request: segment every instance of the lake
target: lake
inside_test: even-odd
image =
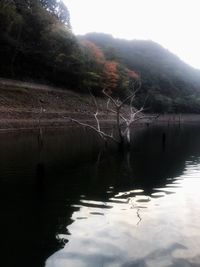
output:
[[[1,266],[8,267],[137,267],[177,267],[200,266],[200,126],[194,125],[155,126],[137,129],[133,137],[133,144],[129,153],[120,154],[113,147],[106,151],[102,149],[102,145],[96,136],[78,128],[63,130],[45,131],[43,145],[39,146],[37,133],[0,133],[0,190],[1,212]]]

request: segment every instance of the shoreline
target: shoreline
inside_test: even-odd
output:
[[[70,118],[76,119],[86,123],[95,124],[94,114],[96,110],[95,104],[90,96],[85,94],[81,94],[65,89],[52,87],[50,86],[5,79],[0,78],[0,131],[29,130],[37,129],[40,127],[47,128],[78,127],[75,123],[71,122]],[[200,123],[200,114],[161,114],[153,123],[177,124],[190,123]],[[107,127],[113,125],[115,119],[114,115],[105,111],[106,100],[102,98],[96,98],[99,108],[99,118],[103,126]],[[149,118],[138,122],[136,124],[146,124],[150,123]],[[123,111],[127,114],[129,107],[127,105]],[[147,114],[151,116],[155,116],[155,114]]]
[[[15,131],[36,131],[40,128],[49,129],[78,127],[82,127],[74,123],[69,120],[71,119],[66,119],[60,120],[62,119],[56,119],[40,120],[40,125],[38,124],[38,120],[29,119],[11,119],[9,120],[0,120],[0,132]],[[140,126],[161,125],[179,125],[192,124],[196,124],[200,123],[200,115],[193,114],[193,115],[189,114],[185,115],[181,117],[180,121],[179,116],[171,115],[162,115],[158,118],[155,121],[151,122],[148,120],[140,122],[135,123],[136,126]],[[90,125],[95,125],[95,120],[90,118],[82,119],[79,118],[79,114],[77,113],[75,117],[72,118],[79,120],[84,123],[88,123]],[[115,120],[102,120],[101,123],[102,127],[106,128],[107,127],[111,127],[115,124]]]

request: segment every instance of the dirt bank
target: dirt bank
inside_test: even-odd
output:
[[[94,122],[94,117],[93,115],[96,109],[94,102],[90,96],[73,92],[65,89],[58,88],[32,83],[28,83],[11,80],[0,79],[0,129],[11,129],[34,128],[39,126],[39,122],[43,127],[51,127],[68,126],[72,125],[70,118],[78,119],[84,121]],[[200,122],[200,115],[186,114],[173,114],[171,115],[161,115],[157,120],[157,122],[175,123],[184,122]],[[105,112],[105,100],[98,97],[98,103],[100,110],[100,118],[105,124],[112,123],[114,119],[113,115]],[[128,111],[125,107],[124,112]]]
[[[82,95],[68,90],[41,85],[40,84],[26,83],[12,80],[0,79],[0,129],[21,128],[27,128],[38,127],[40,121],[41,125],[48,127],[63,126],[71,125],[70,118],[73,118],[85,121],[94,120],[93,115],[96,108],[90,96],[82,94]],[[99,98],[98,101],[100,108],[100,118],[106,121],[112,120],[112,116],[108,116],[103,112],[104,100]]]

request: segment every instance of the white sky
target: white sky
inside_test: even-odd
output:
[[[76,34],[84,34],[90,32],[102,32],[111,34],[115,37],[127,39],[147,39],[155,41],[179,56],[182,60],[195,67],[200,69],[200,0],[64,0],[70,12],[73,31]]]

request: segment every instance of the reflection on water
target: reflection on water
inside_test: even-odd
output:
[[[58,234],[58,238],[69,241],[62,250],[57,252],[47,260],[46,266],[51,267],[60,267],[69,266],[73,267],[86,266],[150,266],[200,266],[200,227],[199,223],[200,205],[200,196],[199,192],[200,186],[200,165],[194,165],[187,162],[185,169],[182,175],[171,180],[163,188],[157,187],[153,188],[151,194],[144,194],[143,189],[136,189],[118,193],[104,201],[95,201],[83,198],[78,205],[72,205],[79,209],[73,213],[71,218],[73,222],[68,227],[69,235]],[[109,194],[112,194],[112,187],[108,189]]]
[[[49,132],[45,134],[43,150],[38,152],[37,135],[33,134],[19,134],[1,135],[0,144],[0,192],[2,208],[1,225],[2,234],[1,238],[4,242],[2,262],[2,266],[61,267],[112,267],[125,267],[200,266],[200,226],[199,222],[200,204],[200,127],[196,126],[187,126],[183,127],[153,127],[146,129],[141,129],[136,132],[134,145],[130,153],[121,156],[116,152],[100,152],[98,140],[85,132],[71,129],[66,132]],[[165,143],[163,148],[163,133],[165,137]]]

